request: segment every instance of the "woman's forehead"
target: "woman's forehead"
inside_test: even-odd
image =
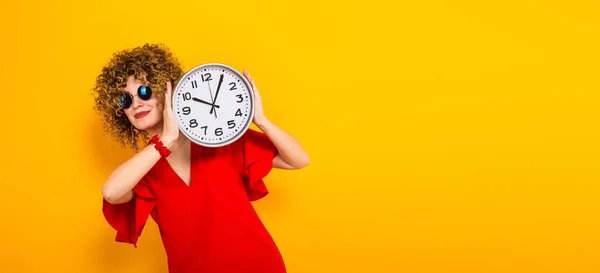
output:
[[[132,75],[128,77],[125,88],[125,91],[131,93],[131,94],[135,94],[136,93],[138,88],[142,85],[142,81],[139,80],[135,78],[135,75]]]

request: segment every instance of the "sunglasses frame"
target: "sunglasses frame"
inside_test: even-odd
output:
[[[141,100],[145,101],[149,100],[152,96],[152,89],[150,86],[146,85],[142,85],[138,87],[136,95],[132,95],[128,92],[124,92],[124,93],[119,101],[119,103],[123,109],[128,109],[133,103],[134,97],[136,96],[140,98]]]

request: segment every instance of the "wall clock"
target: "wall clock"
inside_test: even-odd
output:
[[[237,140],[247,131],[252,121],[254,113],[254,97],[251,85],[243,75],[231,67],[218,63],[210,63],[197,66],[190,70],[182,77],[173,91],[172,106],[179,128],[190,140],[202,146],[211,147],[218,147],[227,145]]]

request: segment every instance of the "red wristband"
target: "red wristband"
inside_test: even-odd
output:
[[[162,157],[166,157],[170,155],[171,153],[171,152],[167,147],[163,145],[162,141],[159,140],[158,135],[154,135],[151,140],[149,144],[155,144],[155,148],[159,153]]]

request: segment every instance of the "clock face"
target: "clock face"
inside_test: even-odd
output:
[[[180,129],[190,140],[202,146],[213,147],[224,146],[238,139],[249,127],[253,117],[254,109],[252,88],[244,76],[231,67],[221,64],[206,64],[194,68],[185,74],[180,80],[173,93],[172,107]]]

